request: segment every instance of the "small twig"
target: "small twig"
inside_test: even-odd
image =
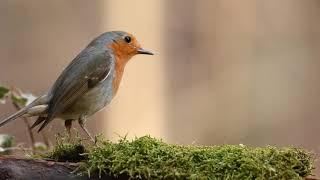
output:
[[[21,117],[23,120],[27,128],[27,132],[28,132],[31,144],[31,147],[34,152],[35,149],[35,141],[33,133],[31,129],[31,126],[28,120],[29,119],[25,117]],[[14,87],[11,87],[11,93],[15,93],[20,96],[21,96],[21,91],[18,89]],[[16,110],[20,110],[22,107],[17,103],[13,101],[12,102],[13,104],[16,109]]]
[[[312,177],[306,177],[305,180],[320,180],[318,178]]]
[[[32,150],[34,151],[35,149],[35,141],[33,133],[31,129],[31,126],[28,120],[28,118],[24,117],[22,117],[23,120],[26,125],[28,134],[29,134],[31,145]],[[13,102],[14,107],[18,110],[22,109],[21,108],[17,103]]]
[[[41,131],[41,134],[45,145],[49,148],[50,146],[50,142],[48,138],[46,133],[44,132],[46,131]]]
[[[27,131],[29,135],[31,143],[32,143],[32,149],[34,150],[36,148],[35,145],[35,140],[34,135],[32,131],[30,121],[29,123],[29,118],[25,117],[22,117],[27,128]],[[15,94],[21,97],[22,96],[22,92],[17,88],[16,88],[13,86],[11,86],[10,89],[12,98],[14,95]],[[48,138],[45,132],[43,130],[41,133],[44,143],[47,147],[50,147],[51,143]],[[19,110],[24,106],[22,106],[18,103],[14,101],[12,101],[12,102],[14,106],[17,110]]]

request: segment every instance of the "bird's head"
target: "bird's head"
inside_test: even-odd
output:
[[[152,55],[154,54],[150,51],[143,49],[135,37],[131,34],[126,32],[120,31],[110,31],[112,32],[107,32],[101,35],[89,44],[91,45],[98,46],[112,50],[113,54],[117,57],[115,58],[121,59],[121,61],[127,61],[132,57],[135,55],[140,54]]]

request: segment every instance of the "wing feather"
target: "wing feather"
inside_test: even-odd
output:
[[[92,48],[93,49],[87,48],[74,59],[70,64],[63,72],[55,83],[51,91],[51,98],[49,103],[48,114],[46,120],[42,124],[38,131],[40,131],[54,118],[61,113],[76,101],[80,97],[106,78],[110,73],[111,69],[112,57],[108,52],[99,50]]]

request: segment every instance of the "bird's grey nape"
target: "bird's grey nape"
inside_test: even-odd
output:
[[[128,34],[129,33],[127,33],[123,31],[109,31],[111,32],[106,32],[100,35],[90,42],[88,46],[100,47],[104,47],[109,44],[112,43],[116,42],[116,40],[122,38]]]

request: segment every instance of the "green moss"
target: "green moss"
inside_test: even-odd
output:
[[[241,145],[203,146],[187,146],[171,145],[147,136],[130,141],[124,138],[117,143],[113,143],[109,141],[99,140],[96,146],[90,148],[87,154],[87,158],[81,168],[84,173],[90,175],[95,174],[118,177],[126,177],[134,179],[299,179],[311,174],[313,159],[312,155],[304,150],[295,148],[278,148],[272,147],[254,148]],[[62,154],[64,158],[68,155],[62,153],[61,149],[65,148],[69,149],[70,146],[59,146],[60,151],[55,151],[56,157]]]
[[[74,139],[72,141],[67,138],[63,138],[63,137],[59,135],[56,139],[56,144],[53,150],[47,154],[46,154],[42,157],[52,159],[58,161],[78,162],[81,161],[85,160],[87,156],[85,155],[86,151],[81,139],[78,136]]]
[[[170,145],[148,136],[138,138],[131,142],[125,139],[120,140],[119,143],[112,143],[108,141],[103,141],[88,154],[87,169],[90,173],[94,172],[105,173],[116,176],[123,174],[129,175],[132,178],[145,178],[147,179],[160,178],[173,179],[171,178],[186,179],[248,179],[296,179],[310,175],[312,168],[312,158],[310,154],[303,150],[295,148],[285,148],[281,149],[273,147],[257,148],[252,148],[244,146],[227,145],[217,146],[186,146]]]

